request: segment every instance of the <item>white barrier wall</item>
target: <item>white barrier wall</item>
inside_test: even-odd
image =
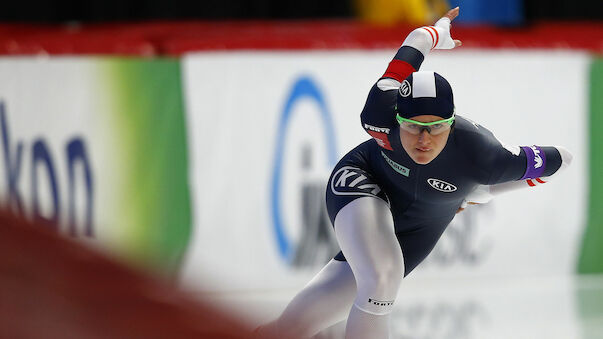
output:
[[[183,77],[187,109],[194,232],[182,275],[185,284],[199,289],[224,291],[297,287],[306,282],[337,249],[323,211],[324,184],[335,162],[349,150],[369,137],[360,126],[359,115],[370,87],[383,73],[394,52],[349,51],[345,52],[245,52],[192,54],[183,59]],[[499,197],[489,204],[470,208],[456,217],[430,257],[411,274],[408,279],[467,277],[562,275],[574,272],[585,215],[586,182],[587,56],[580,53],[566,52],[466,51],[434,53],[427,58],[421,70],[434,70],[448,79],[454,89],[457,113],[488,127],[505,143],[520,145],[563,145],[574,154],[574,163],[557,181],[540,187]]]

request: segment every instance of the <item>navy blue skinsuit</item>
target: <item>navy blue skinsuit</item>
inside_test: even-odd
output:
[[[488,185],[523,179],[529,166],[535,166],[534,153],[524,147],[513,153],[502,146],[489,130],[458,115],[453,126],[444,149],[434,160],[425,165],[416,164],[407,154],[401,145],[399,126],[395,118],[394,108],[396,101],[397,90],[380,90],[376,84],[371,90],[361,116],[362,125],[373,138],[360,144],[341,159],[334,169],[328,183],[326,199],[329,216],[333,225],[338,211],[357,197],[374,196],[382,199],[388,203],[394,220],[395,231],[403,253],[406,275],[410,273],[431,251],[461,205],[465,197],[479,184]],[[401,81],[421,66],[422,55],[412,47],[402,46],[382,78],[391,78]],[[544,158],[542,176],[549,176],[561,167],[561,156],[555,147],[539,147],[538,158]],[[335,260],[346,260],[341,252],[335,256]]]

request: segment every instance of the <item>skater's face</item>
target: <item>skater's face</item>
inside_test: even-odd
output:
[[[403,148],[413,161],[419,164],[427,164],[437,157],[444,148],[447,142],[448,137],[450,133],[450,129],[447,130],[439,134],[430,134],[426,129],[422,129],[419,134],[413,134],[403,128],[400,128],[400,137]],[[421,115],[410,118],[413,120],[424,123],[427,123],[442,120],[441,117],[433,115]]]

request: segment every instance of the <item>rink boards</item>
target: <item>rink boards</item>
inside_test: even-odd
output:
[[[359,114],[371,86],[383,72],[394,52],[353,50],[312,52],[210,52],[186,55],[180,59],[126,59],[103,57],[0,58],[0,73],[7,81],[0,83],[0,97],[3,117],[0,186],[3,202],[27,216],[53,220],[60,232],[107,248],[109,252],[155,270],[179,275],[186,285],[198,291],[224,291],[299,288],[338,250],[324,212],[324,188],[330,171],[341,156],[368,137],[360,125]],[[435,71],[447,78],[454,88],[457,112],[492,130],[503,143],[514,145],[563,145],[574,154],[574,164],[553,183],[496,198],[492,203],[470,208],[456,217],[430,257],[408,278],[413,280],[548,276],[577,273],[579,263],[596,262],[600,228],[589,210],[593,162],[589,104],[591,93],[592,58],[587,53],[544,50],[463,50],[451,52],[436,52],[429,56],[421,69]],[[594,250],[583,251],[583,234],[589,234],[585,248]]]
[[[182,276],[185,282],[194,284],[208,277],[216,280],[204,288],[211,290],[246,290],[300,286],[338,249],[320,230],[327,227],[320,212],[325,181],[338,158],[369,137],[360,126],[359,115],[369,89],[381,75],[392,56],[390,52],[347,51],[341,52],[266,53],[262,52],[210,53],[188,55],[183,62],[184,87],[187,111],[194,230]],[[454,89],[456,112],[492,130],[501,141],[510,145],[563,145],[575,155],[573,165],[553,183],[498,197],[490,204],[470,208],[456,217],[426,262],[410,275],[409,279],[563,275],[575,273],[585,224],[588,180],[588,56],[582,53],[545,51],[466,51],[434,53],[428,57],[421,70],[434,70],[448,79]]]

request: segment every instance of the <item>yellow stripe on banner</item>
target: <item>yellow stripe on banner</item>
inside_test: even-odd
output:
[[[374,23],[386,25],[390,25],[403,22],[413,25],[423,25],[432,23],[440,17],[449,9],[449,3],[445,0],[356,0],[356,9],[359,18]]]

